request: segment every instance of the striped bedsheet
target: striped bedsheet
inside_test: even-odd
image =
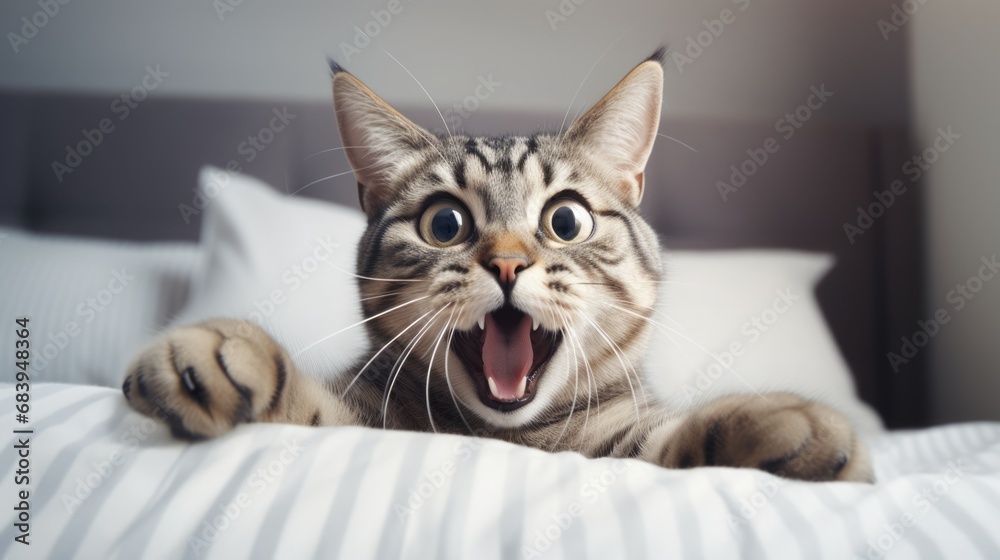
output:
[[[130,411],[116,389],[42,383],[33,387],[30,423],[15,425],[13,387],[0,385],[0,414],[7,434],[2,463],[2,554],[4,558],[403,558],[551,558],[555,559],[662,558],[1000,558],[1000,424],[968,424],[884,435],[870,441],[879,481],[876,485],[789,482],[758,471],[716,468],[672,472],[635,461],[589,460],[572,453],[557,454],[472,438],[351,428],[313,428],[277,425],[244,426],[225,438],[195,445],[172,441],[164,428]],[[16,484],[18,428],[32,429],[30,436],[30,546],[16,542]]]

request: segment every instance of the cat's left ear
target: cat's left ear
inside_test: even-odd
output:
[[[566,139],[576,144],[577,148],[591,155],[601,165],[609,170],[610,175],[607,179],[621,189],[625,199],[637,206],[642,198],[644,183],[644,170],[656,138],[660,117],[664,74],[661,61],[663,54],[661,49],[626,75],[618,84],[593,107],[575,122],[566,133]]]
[[[345,153],[357,179],[361,206],[369,215],[392,200],[393,191],[406,170],[422,161],[416,154],[424,149],[435,145],[438,141],[434,135],[409,120],[389,105],[358,79],[345,71],[331,60],[330,65],[333,72],[333,93],[336,118]]]

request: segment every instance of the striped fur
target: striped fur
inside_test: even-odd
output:
[[[637,65],[614,89],[566,131],[528,136],[436,137],[403,117],[354,77],[334,66],[334,95],[340,133],[359,182],[359,194],[370,223],[360,243],[356,265],[371,351],[353,368],[325,382],[325,388],[297,373],[287,354],[256,326],[238,321],[214,321],[170,332],[138,356],[122,388],[135,408],[166,421],[179,438],[218,436],[242,421],[271,421],[318,425],[359,425],[411,430],[477,434],[553,451],[574,450],[589,456],[635,457],[669,467],[724,465],[761,468],[796,478],[866,480],[872,476],[864,453],[844,419],[824,406],[784,394],[722,399],[695,411],[667,410],[646,390],[640,370],[662,268],[657,236],[639,214],[646,165],[658,128],[663,72],[657,59]],[[454,341],[473,332],[481,317],[510,305],[536,321],[556,349],[536,380],[530,402],[511,411],[481,403],[479,381],[455,351]],[[468,239],[451,247],[435,246],[419,227],[425,209],[444,199],[464,207],[472,223]],[[585,241],[568,245],[547,232],[543,217],[549,205],[567,197],[580,202],[594,219],[593,233]],[[512,286],[501,283],[489,264],[496,258],[511,258],[523,263]]]

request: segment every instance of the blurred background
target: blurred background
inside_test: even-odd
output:
[[[840,264],[819,289],[825,311],[864,398],[893,426],[999,418],[1000,292],[987,265],[1000,249],[1000,189],[991,168],[1000,147],[998,37],[990,25],[1000,19],[1000,4],[967,0],[852,0],[804,3],[787,0],[669,0],[660,2],[576,0],[446,2],[435,0],[379,0],[360,2],[229,0],[175,3],[146,0],[9,0],[0,6],[7,46],[0,48],[0,207],[0,224],[36,232],[137,240],[197,240],[200,213],[183,211],[195,199],[198,167],[232,163],[286,191],[353,204],[355,189],[351,175],[322,179],[348,170],[342,155],[322,152],[337,146],[325,56],[333,57],[396,107],[430,129],[481,132],[553,130],[601,97],[624,73],[662,44],[668,44],[662,134],[652,160],[645,210],[668,244],[712,247],[783,246],[835,253]],[[765,165],[758,160],[768,137],[781,146]],[[949,320],[935,329],[926,322],[944,308]]]

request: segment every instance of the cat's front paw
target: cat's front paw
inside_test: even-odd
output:
[[[217,436],[229,431],[237,424],[259,420],[274,412],[281,399],[288,373],[288,358],[280,347],[256,325],[243,321],[219,319],[173,330],[156,340],[133,360],[122,386],[123,393],[133,408],[149,416],[158,418],[167,424],[176,438],[194,440]]]
[[[698,466],[723,466],[756,468],[789,478],[816,481],[842,480],[847,481],[873,482],[874,478],[866,449],[859,441],[845,418],[824,405],[785,393],[773,393],[762,395],[741,395],[722,398],[692,412],[690,417],[678,428],[660,455],[663,466],[674,468],[686,468]]]

